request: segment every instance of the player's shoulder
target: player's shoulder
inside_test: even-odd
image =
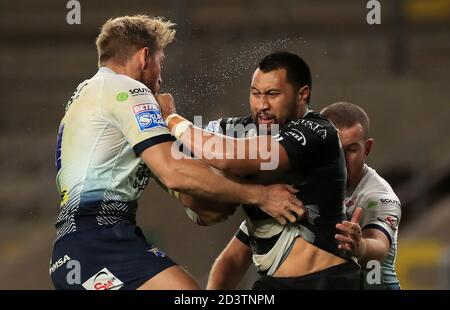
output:
[[[324,117],[320,114],[314,111],[308,111],[306,115],[303,118],[291,121],[285,126],[285,130],[294,129],[300,130],[304,133],[310,134],[312,137],[316,137],[322,140],[331,140],[329,139],[337,140],[337,131],[335,127]]]
[[[318,113],[313,111],[308,111],[306,115],[302,118],[288,122],[288,123],[281,127],[280,131],[281,137],[285,136],[285,137],[289,136],[300,142],[303,145],[314,145],[323,147],[330,152],[330,156],[337,156],[340,145],[337,131],[333,125],[324,117]]]
[[[123,100],[123,101],[130,97],[133,97],[145,95],[153,95],[150,89],[146,85],[141,82],[134,79],[126,75],[113,73],[113,71],[107,68],[102,67],[96,76],[103,81],[104,85],[104,91],[115,95],[119,101]]]
[[[364,177],[361,181],[362,182],[361,186],[359,190],[360,194],[364,199],[366,207],[369,208],[379,206],[386,207],[391,206],[396,208],[400,208],[401,204],[400,200],[388,182],[383,178],[373,169],[367,166],[367,171]]]

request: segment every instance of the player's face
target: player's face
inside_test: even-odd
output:
[[[358,123],[349,128],[339,128],[339,138],[340,138],[345,156],[347,171],[347,189],[355,187],[362,177],[363,167],[372,147],[373,139],[364,139],[364,133],[362,125]]]
[[[253,117],[257,125],[265,125],[278,124],[282,125],[291,119],[295,119],[297,116],[297,112],[299,107],[297,103],[297,96],[295,91],[293,85],[288,82],[287,77],[287,73],[285,69],[280,69],[267,72],[263,72],[258,68],[254,73],[251,85],[250,94],[250,105]]]
[[[162,49],[155,51],[154,55],[149,55],[147,59],[147,63],[143,70],[142,75],[142,82],[156,95],[159,91],[161,87],[162,82],[161,73],[161,68],[165,58],[164,51]]]

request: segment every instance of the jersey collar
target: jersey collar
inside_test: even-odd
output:
[[[100,67],[98,71],[100,73],[110,73],[115,74],[115,72],[111,69],[107,67],[103,66],[104,67]]]

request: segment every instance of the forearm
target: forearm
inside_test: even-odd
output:
[[[367,262],[371,260],[376,260],[380,262],[384,260],[388,253],[388,249],[386,249],[386,246],[383,241],[373,238],[361,238],[361,250],[362,254],[360,258],[359,257],[359,262],[362,266],[366,266]]]
[[[252,173],[259,172],[260,168],[260,164],[262,160],[258,151],[258,138],[244,139],[237,139],[218,134],[211,133],[197,127],[189,127],[180,138],[181,142],[190,149],[193,154],[198,158],[209,165],[223,171],[240,174],[244,172]],[[250,150],[251,146],[254,149]],[[255,154],[250,154],[251,151]]]
[[[183,193],[210,199],[221,202],[244,204],[250,204],[257,205],[261,201],[260,198],[264,196],[264,187],[260,185],[241,184],[226,177],[217,174],[204,164],[198,161],[191,159],[182,159],[176,165],[166,179],[165,185],[169,188]]]
[[[245,175],[259,173],[264,169],[264,165],[269,165],[273,168],[266,170],[273,170],[278,168],[279,148],[279,144],[270,135],[264,135],[248,138],[235,138],[209,132],[195,126],[187,127],[179,123],[186,122],[182,117],[177,115],[174,119],[168,122],[169,129],[176,135],[180,142],[194,154],[194,156],[211,166],[224,171],[239,175]],[[178,130],[177,126],[181,126],[182,131]]]

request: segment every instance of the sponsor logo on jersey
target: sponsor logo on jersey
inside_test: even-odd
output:
[[[396,200],[390,199],[380,199],[381,203],[384,204],[392,204],[398,207],[400,207],[400,202]]]
[[[391,229],[396,230],[399,224],[399,219],[397,216],[393,215],[388,215],[390,216],[382,217],[378,217],[377,219],[387,224]]]
[[[284,134],[292,137],[298,141],[303,146],[307,145],[306,144],[306,139],[302,132],[298,130],[292,128],[288,131],[284,132]]]
[[[141,191],[145,189],[148,184],[149,181],[151,176],[151,173],[147,166],[143,163],[142,163],[138,165],[137,172],[136,171],[135,177],[132,183],[133,188],[141,190]]]
[[[327,135],[327,130],[321,125],[312,121],[308,120],[302,119],[300,123],[306,127],[310,129],[321,137],[322,139],[326,139]]]
[[[165,257],[166,255],[166,254],[158,249],[158,248],[155,247],[149,250],[148,251],[148,252],[153,254],[158,257]]]
[[[375,201],[369,201],[369,203],[367,205],[367,209],[369,209],[374,208],[378,206],[378,203]]]
[[[302,119],[294,121],[292,121],[289,125],[289,127],[297,126],[300,124],[309,129],[318,135],[323,139],[326,139],[327,135],[327,131],[323,125],[317,123],[310,120]]]
[[[127,92],[121,92],[117,94],[116,99],[117,101],[122,102],[127,100],[129,96]]]
[[[344,204],[346,208],[349,208],[354,205],[355,199],[353,198],[348,198],[344,199]]]
[[[65,256],[58,259],[52,264],[50,260],[50,263],[49,274],[51,274],[56,270],[63,265],[68,261],[72,259],[67,255],[63,255]]]
[[[123,282],[110,272],[107,268],[104,268],[101,270],[81,285],[86,289],[89,290],[119,290],[123,286]]]
[[[152,94],[151,90],[147,88],[136,88],[134,89],[130,89],[129,92],[134,98],[134,96],[147,95]]]
[[[159,109],[157,105],[152,103],[142,103],[144,104],[139,104],[132,106],[132,109],[136,119],[138,125],[141,132],[148,130],[155,127],[165,127],[165,123],[162,117]]]

